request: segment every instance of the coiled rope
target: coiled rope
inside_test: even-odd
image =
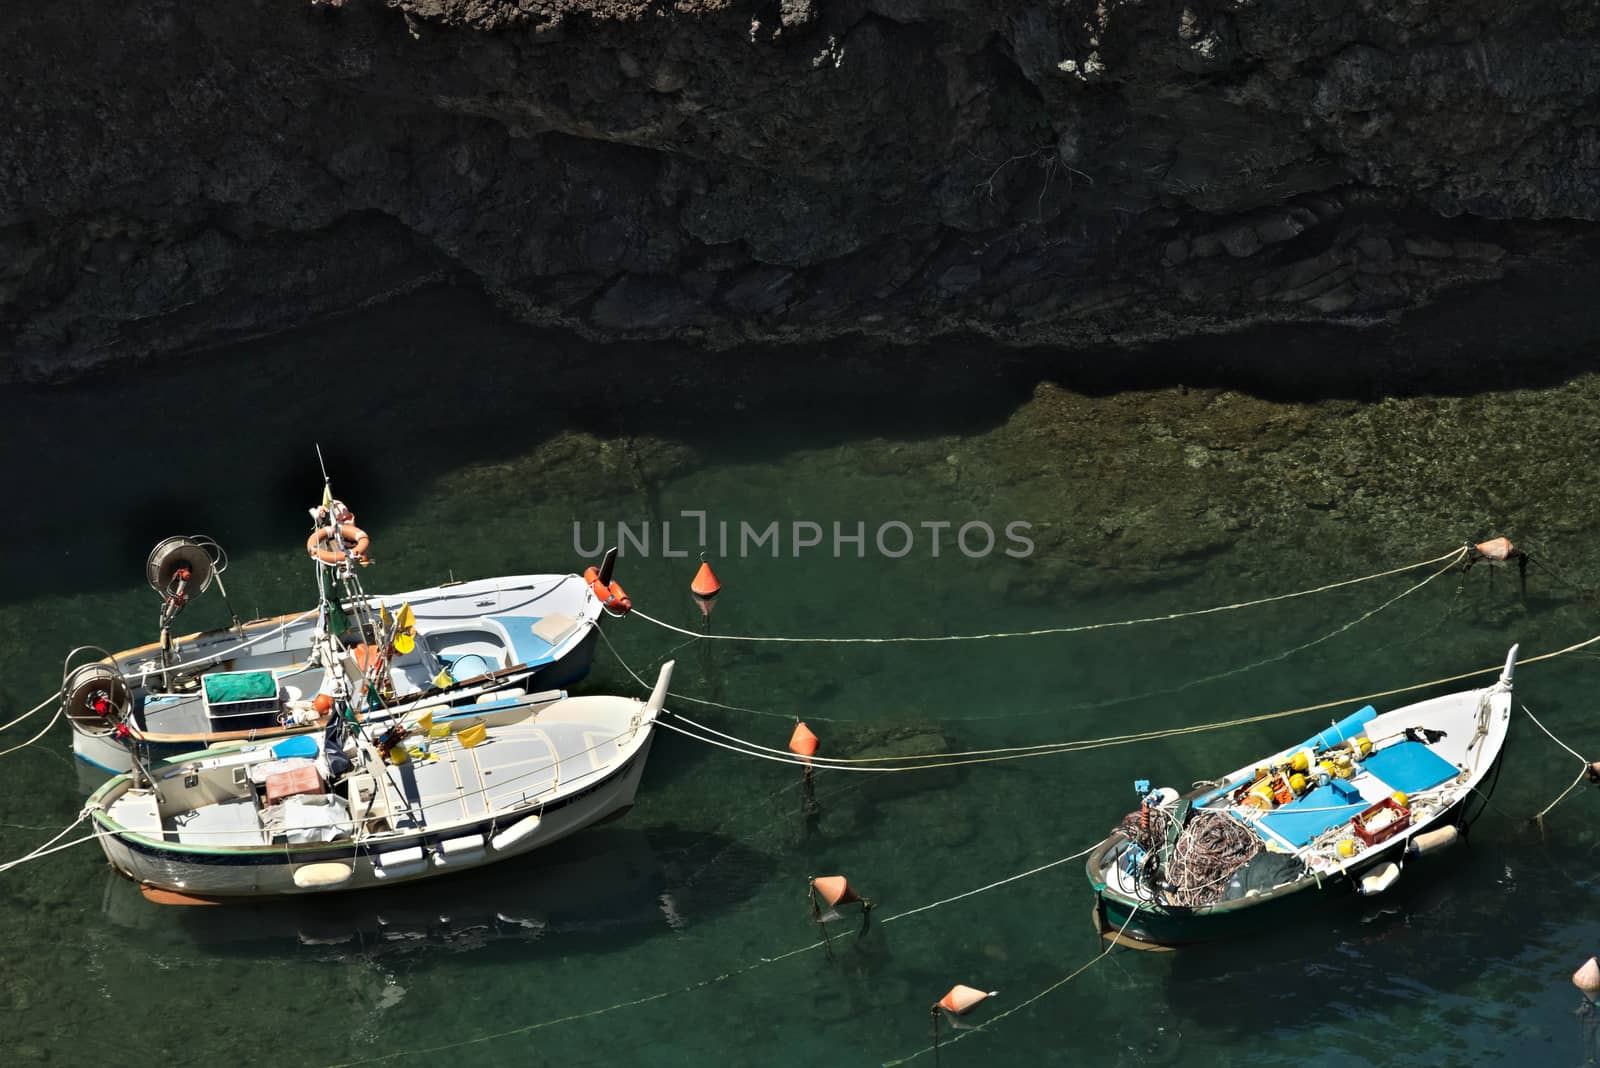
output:
[[[1371,574],[1326,584],[1312,588],[1235,603],[1160,615],[1123,620],[1016,631],[958,635],[871,637],[809,637],[736,635],[689,630],[653,617],[635,607],[630,614],[662,628],[695,640],[814,644],[882,644],[952,642],[1019,638],[1078,633],[1172,621],[1237,610],[1314,595],[1387,577],[1447,561],[1450,568],[1463,560],[1469,551],[1468,547],[1460,547],[1433,558]]]

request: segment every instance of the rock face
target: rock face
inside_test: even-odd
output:
[[[868,333],[899,340],[974,329],[1017,344],[1130,342],[1271,320],[1371,319],[1423,303],[1444,286],[1583,255],[1600,207],[1600,22],[1593,0],[1194,0],[761,0],[349,0],[319,3],[58,0],[11,14],[0,135],[0,376],[50,377],[104,362],[280,329],[445,276],[472,278],[520,318],[606,337],[685,337],[716,345]]]

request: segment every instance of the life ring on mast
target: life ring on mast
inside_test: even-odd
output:
[[[329,528],[320,525],[307,539],[306,547],[311,557],[324,564],[333,565],[342,564],[346,557],[334,547],[335,542]],[[353,524],[347,523],[339,525],[338,534],[350,551],[362,562],[366,562],[366,552],[370,544],[370,539],[366,532]]]
[[[623,615],[632,609],[631,600],[617,582],[613,581],[607,584],[600,581],[598,568],[590,566],[586,569],[583,576],[591,591],[603,607],[617,615]]]

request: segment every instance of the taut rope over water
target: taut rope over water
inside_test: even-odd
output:
[[[1160,615],[1123,620],[1016,631],[960,635],[870,637],[811,637],[739,635],[693,631],[662,621],[634,607],[632,614],[664,629],[698,640],[814,644],[886,644],[972,641],[1032,637],[1078,633],[1184,619],[1243,609],[1322,593],[1449,561],[1449,568],[1465,560],[1470,548],[1464,546],[1430,559],[1354,578],[1333,582],[1312,588],[1235,603]]]

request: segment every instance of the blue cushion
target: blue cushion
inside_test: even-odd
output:
[[[553,646],[531,633],[533,628],[543,617],[511,615],[490,616],[504,626],[512,641],[514,655],[520,663],[532,667],[551,661],[553,657]]]
[[[316,757],[321,749],[318,738],[310,735],[299,735],[278,741],[270,748],[274,757],[280,759],[295,757]]]
[[[1301,797],[1280,807],[1261,818],[1260,823],[1286,842],[1295,847],[1303,846],[1327,829],[1347,821],[1367,807],[1365,802],[1345,803],[1341,794],[1331,783],[1329,786],[1317,787]]]
[[[1455,777],[1460,769],[1444,759],[1423,743],[1409,740],[1377,750],[1362,762],[1364,770],[1386,783],[1390,788],[1410,794],[1430,788]]]

